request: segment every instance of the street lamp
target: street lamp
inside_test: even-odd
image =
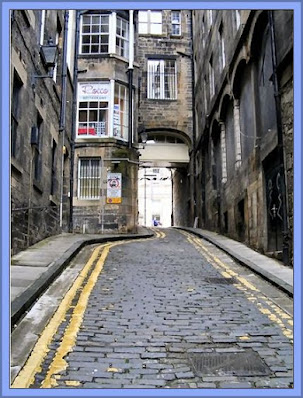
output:
[[[48,75],[32,75],[32,85],[34,88],[36,81],[37,78],[52,78],[53,76],[54,66],[55,68],[58,53],[58,49],[57,45],[54,44],[52,38],[50,38],[47,45],[42,45],[40,48],[40,52],[42,60],[48,71]]]
[[[139,134],[140,134],[141,141],[143,145],[146,144],[148,137],[148,135],[146,131],[145,130],[144,128]]]

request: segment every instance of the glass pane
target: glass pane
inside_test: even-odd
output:
[[[101,53],[108,53],[108,45],[101,45]]]
[[[99,51],[99,46],[97,45],[92,45],[91,48],[91,53],[98,53]]]
[[[99,107],[100,108],[107,108],[108,107],[108,103],[106,102],[100,102]]]
[[[92,36],[91,35],[92,41],[92,43],[97,44],[99,43],[100,36],[96,35]]]
[[[88,35],[83,35],[82,39],[82,43],[85,44],[90,43],[90,36]]]
[[[97,110],[90,110],[89,113],[89,120],[90,122],[97,121]]]
[[[180,12],[172,12],[172,21],[173,23],[177,23],[180,22]]]
[[[148,12],[146,11],[139,11],[138,15],[138,19],[140,23],[143,22],[147,22],[148,18],[147,20],[148,16]]]
[[[98,102],[90,102],[89,104],[89,108],[92,108],[97,109],[98,107]]]
[[[79,108],[87,108],[88,107],[88,103],[86,102],[80,102],[79,104]]]
[[[89,53],[90,51],[89,52],[90,48],[90,47],[86,45],[83,45],[82,48],[82,53]]]
[[[160,24],[152,24],[150,28],[150,33],[155,34],[162,34],[162,25]]]
[[[90,26],[83,26],[82,28],[82,32],[85,33],[90,33]]]
[[[162,12],[151,12],[150,17],[151,24],[152,23],[162,23]]]
[[[103,16],[105,15],[101,16],[101,20],[102,26],[103,24],[108,25],[109,23],[109,16]]]
[[[92,19],[92,24],[96,24],[99,25],[100,23],[100,16],[93,16]]]
[[[109,31],[109,25],[101,25],[101,32],[104,33],[108,33]]]
[[[92,28],[92,33],[99,33],[100,31],[100,26],[98,25],[93,25]]]
[[[147,34],[148,32],[148,27],[147,23],[139,23],[139,33],[142,34]]]
[[[106,35],[102,35],[101,38],[101,43],[104,44],[108,44],[108,38],[110,38]]]
[[[86,122],[87,120],[87,111],[79,111],[79,121],[82,122]]]
[[[83,16],[83,21],[82,19],[83,23],[84,24],[90,24],[90,21],[91,17],[89,16]]]

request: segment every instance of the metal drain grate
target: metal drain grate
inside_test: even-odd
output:
[[[194,373],[198,376],[228,375],[243,376],[265,376],[271,374],[269,367],[265,364],[257,353],[249,349],[244,352],[228,353],[214,353],[192,354],[188,354],[189,362]]]
[[[238,282],[237,281],[235,278],[213,277],[207,277],[209,278],[205,278],[206,283],[215,284],[230,285]]]

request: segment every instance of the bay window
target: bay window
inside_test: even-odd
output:
[[[101,179],[101,158],[80,158],[78,166],[78,198],[81,199],[97,200],[100,199]]]
[[[112,137],[126,141],[128,140],[129,105],[128,94],[128,87],[111,80],[110,82],[83,82],[78,84],[78,121],[77,138],[108,138]]]
[[[177,84],[176,65],[176,61],[171,59],[165,60],[148,60],[148,84],[147,97],[150,99],[159,99],[172,100],[177,98],[177,90],[176,92]]]
[[[127,58],[129,53],[129,22],[114,13],[109,14],[86,14],[82,16],[81,23],[80,48],[80,54],[102,54],[115,53],[123,57]]]

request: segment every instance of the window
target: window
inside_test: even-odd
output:
[[[81,36],[81,49],[80,53],[85,54],[100,54],[109,52],[109,15],[104,15],[85,15],[82,17]]]
[[[162,11],[158,11],[149,10],[145,11],[139,11],[138,15],[139,25],[139,34],[162,34]]]
[[[129,23],[123,19],[119,17],[117,17],[116,36],[116,53],[119,55],[123,57],[128,57],[129,43]]]
[[[210,100],[213,97],[214,93],[214,76],[213,61],[213,57],[211,56],[209,63],[209,82],[210,96]]]
[[[39,114],[37,116],[37,141],[35,146],[34,147],[34,154],[33,158],[34,164],[34,179],[38,182],[41,178],[41,169],[42,165],[41,152],[40,148],[42,147],[41,142],[42,130],[43,120]]]
[[[147,95],[149,99],[163,99],[172,100],[177,98],[177,94],[176,89],[177,86],[176,81],[176,64],[175,60],[148,60],[148,86]]]
[[[125,86],[118,84],[115,85],[114,109],[114,113],[113,120],[114,120],[113,135],[115,137],[124,139],[128,137],[128,90]]]
[[[86,102],[79,102],[79,117],[78,132],[78,136],[108,136],[108,102],[102,101],[90,101]]]
[[[128,140],[129,107],[128,88],[111,80],[110,82],[81,82],[78,86],[78,129],[77,138],[103,138],[112,137],[124,140]]]
[[[78,199],[100,199],[101,179],[101,158],[88,158],[84,159],[79,159],[78,182]]]
[[[129,53],[129,22],[113,13],[111,14],[86,14],[82,16],[81,25],[80,54],[102,54],[115,53],[123,57],[127,58]]]
[[[225,66],[226,63],[225,58],[225,47],[224,38],[223,25],[221,22],[221,24],[218,31],[218,37],[220,45],[220,64],[221,70],[223,70]]]
[[[172,31],[172,35],[181,35],[181,12],[179,11],[172,11],[171,15]]]
[[[17,152],[18,126],[19,122],[20,108],[20,100],[21,92],[23,84],[16,71],[14,71],[13,84],[13,88],[11,110],[11,155],[16,158]]]

